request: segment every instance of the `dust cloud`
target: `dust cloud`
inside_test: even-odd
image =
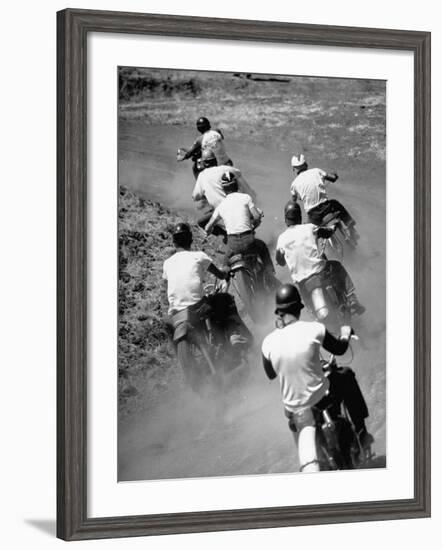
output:
[[[261,339],[274,327],[270,312],[268,323],[260,328],[253,327],[255,346],[250,355],[251,374],[248,379],[221,393],[208,392],[199,396],[178,385],[165,393],[163,402],[154,409],[120,420],[118,481],[146,479],[180,478],[272,473],[297,471],[296,449],[284,415],[277,381],[268,382],[263,371],[260,358]],[[353,324],[360,339],[341,361],[354,369],[367,401],[370,412],[367,426],[375,438],[374,451],[381,457],[385,455],[385,347],[386,337],[385,294],[386,284],[385,165],[365,166],[354,163],[324,166],[320,159],[312,158],[310,166],[340,173],[340,180],[329,188],[329,195],[341,201],[355,218],[360,236],[359,247],[353,258],[345,257],[343,262],[354,281],[360,301],[367,307],[366,313]],[[188,145],[193,135],[193,129],[147,126],[139,121],[122,121],[120,128],[120,150],[119,173],[120,183],[143,196],[188,214],[196,212],[190,196],[194,182],[189,162],[176,164],[175,155],[178,147]],[[289,196],[289,189],[292,178],[289,153],[262,146],[231,140],[226,137],[235,164],[258,194],[259,204],[266,214],[257,235],[265,240],[273,257],[277,237],[284,230],[283,207]],[[278,267],[277,276],[283,282],[289,282],[288,271]]]

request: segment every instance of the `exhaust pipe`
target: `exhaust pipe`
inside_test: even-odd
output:
[[[312,303],[315,314],[319,321],[324,321],[329,315],[330,311],[328,306],[326,302],[325,296],[322,287],[317,287],[312,291],[311,296]]]

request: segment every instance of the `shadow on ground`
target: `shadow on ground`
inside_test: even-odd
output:
[[[39,530],[44,533],[52,536],[56,536],[56,519],[25,519],[25,523]]]

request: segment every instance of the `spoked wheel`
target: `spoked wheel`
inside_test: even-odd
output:
[[[210,379],[212,374],[211,367],[207,362],[210,358],[207,351],[202,346],[198,346],[186,339],[183,339],[177,343],[177,357],[183,372],[184,378],[186,383],[193,391],[198,392],[205,386]]]
[[[178,342],[176,352],[184,377],[186,384],[190,386],[192,390],[197,391],[200,385],[201,381],[199,378],[199,367],[198,362],[195,356],[195,347],[188,340],[184,339]]]

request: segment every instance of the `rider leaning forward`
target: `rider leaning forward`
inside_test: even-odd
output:
[[[335,173],[328,173],[319,168],[309,168],[303,153],[298,156],[294,155],[291,160],[292,168],[296,175],[291,185],[291,193],[295,202],[299,197],[303,203],[309,222],[318,226],[322,225],[326,215],[333,213],[338,213],[340,218],[348,228],[354,239],[358,239],[358,235],[355,229],[355,221],[343,205],[335,199],[329,199],[327,195],[326,186],[337,181],[339,176]]]
[[[231,172],[226,172],[222,177],[222,187],[226,195],[225,199],[217,206],[205,228],[207,233],[211,233],[218,220],[222,220],[226,229],[227,237],[225,256],[225,262],[227,266],[230,258],[236,254],[255,253],[261,258],[265,269],[266,277],[269,286],[275,286],[279,284],[275,277],[275,270],[266,244],[261,240],[255,238],[255,228],[261,223],[262,212],[257,209],[250,195],[239,192],[236,175]]]
[[[177,312],[195,305],[203,299],[204,295],[204,291],[203,287],[204,277],[207,271],[211,273],[220,279],[228,279],[228,272],[220,269],[215,265],[210,257],[204,251],[192,251],[191,247],[193,239],[191,230],[188,224],[184,223],[178,223],[173,230],[172,237],[175,248],[175,253],[163,263],[163,277],[167,282],[167,291],[169,306],[169,314],[172,315]]]
[[[200,201],[200,208],[208,207],[207,211],[197,220],[198,225],[204,229],[211,217],[215,208],[226,198],[226,193],[223,187],[223,176],[227,173],[231,173],[236,179],[238,183],[238,190],[251,196],[252,200],[256,201],[256,193],[255,193],[237,168],[225,164],[219,166],[215,157],[210,151],[204,151],[200,160],[201,171],[198,176],[192,194],[192,198],[195,202]],[[226,235],[225,227],[220,222],[213,226],[212,232],[215,236]]]
[[[196,126],[201,135],[197,138],[190,149],[180,158],[177,160],[185,160],[191,158],[194,163],[192,168],[195,179],[196,179],[201,168],[198,161],[205,150],[213,153],[218,165],[232,165],[232,162],[225,150],[224,137],[220,129],[213,130],[211,127],[210,121],[205,117],[201,117],[196,121]]]
[[[278,238],[276,248],[276,262],[282,266],[287,265],[293,282],[298,285],[304,300],[308,300],[309,294],[306,289],[309,278],[317,274],[326,280],[332,281],[341,294],[345,297],[352,313],[361,315],[366,309],[360,303],[356,295],[354,285],[347,271],[340,262],[333,260],[327,260],[324,256],[318,242],[318,238],[329,238],[333,232],[333,228],[319,227],[312,223],[303,224],[300,205],[291,201],[285,206],[284,215],[287,228]]]
[[[279,378],[285,412],[298,447],[300,471],[320,471],[315,442],[315,414],[333,404],[344,402],[363,448],[368,448],[374,440],[366,429],[365,420],[368,416],[368,410],[353,370],[341,367],[331,372],[327,378],[323,371],[320,356],[320,346],[334,355],[343,355],[347,350],[352,332],[350,326],[342,327],[340,337],[336,339],[322,323],[299,320],[303,306],[299,293],[294,285],[286,284],[280,287],[276,294],[276,313],[279,326],[264,339],[262,346],[262,358],[264,369],[269,379]]]

